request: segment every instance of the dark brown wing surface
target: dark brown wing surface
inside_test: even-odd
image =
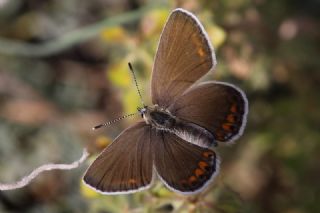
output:
[[[155,157],[155,167],[158,175],[168,188],[174,191],[184,194],[190,194],[199,192],[210,183],[218,172],[219,168],[219,162],[215,152],[207,148],[203,148],[185,141],[173,134],[167,132],[156,130],[158,131],[153,131],[152,138],[154,143]]]
[[[161,106],[166,107],[170,105],[176,97],[180,96],[191,85],[215,66],[216,62],[214,51],[211,46],[206,34],[201,24],[193,14],[181,9],[176,9],[171,14],[165,26],[161,36],[155,59],[153,70],[151,85],[152,102]]]
[[[238,138],[242,133],[246,123],[248,108],[247,99],[244,93],[238,88],[230,84],[219,82],[208,82],[192,87],[181,96],[168,108],[171,113],[179,118],[196,124],[209,130],[217,141],[224,142],[230,142]]]
[[[151,147],[150,134],[151,128],[144,123],[146,122],[139,122],[139,123],[125,130],[115,139],[113,143],[104,150],[88,169],[84,177],[84,182],[91,187],[100,192],[106,194],[117,194],[134,192],[150,186],[152,180],[153,166],[153,159]]]

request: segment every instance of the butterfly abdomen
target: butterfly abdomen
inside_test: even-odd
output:
[[[175,136],[176,135],[181,138],[191,143],[198,145],[202,147],[206,147],[217,146],[217,143],[212,133],[206,129],[198,125],[193,123],[180,120],[178,121],[177,121],[173,129],[174,129]]]

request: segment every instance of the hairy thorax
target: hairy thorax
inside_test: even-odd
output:
[[[146,123],[150,125],[160,131],[165,131],[170,132],[187,141],[191,143],[196,144],[203,147],[208,147],[213,145],[217,145],[214,139],[213,134],[206,129],[198,125],[191,122],[185,121],[178,118],[173,115],[167,110],[157,105],[152,106],[147,106],[143,108],[141,112],[144,119]]]
[[[143,117],[146,123],[149,124],[158,129],[162,129],[164,130],[173,128],[177,121],[177,119],[168,111],[162,108],[157,105],[153,105],[155,106],[148,106],[144,109],[146,109],[143,115]]]

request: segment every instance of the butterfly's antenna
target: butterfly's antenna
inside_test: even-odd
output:
[[[99,125],[93,127],[92,129],[95,130],[105,126],[107,126],[119,121],[125,118],[130,117],[137,114],[138,113],[133,113],[131,114],[125,115],[121,117],[115,119],[111,121],[107,122],[103,124],[99,124]],[[139,88],[135,74],[133,70],[133,68],[130,62],[128,64],[129,68],[133,75],[134,81],[139,95],[141,102],[143,106],[144,108],[145,106],[145,105],[143,101],[141,93]]]
[[[138,113],[133,113],[131,114],[125,115],[121,117],[115,119],[111,121],[107,122],[103,124],[99,124],[99,125],[93,127],[92,129],[95,130],[105,126],[107,126],[114,123],[119,121],[125,118],[130,117],[137,114]]]
[[[130,62],[129,61],[128,65],[131,72],[132,72],[136,87],[137,90],[142,104],[144,108],[145,105],[143,101],[141,93],[139,88],[135,74],[132,66]]]

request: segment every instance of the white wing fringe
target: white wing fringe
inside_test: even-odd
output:
[[[89,155],[86,149],[83,149],[83,153],[80,159],[77,160],[69,164],[55,164],[51,163],[43,165],[39,167],[32,171],[29,175],[25,176],[19,181],[12,183],[4,184],[0,183],[0,191],[8,190],[12,190],[16,189],[21,188],[27,185],[35,178],[40,174],[45,171],[56,170],[69,170],[77,168],[86,160]]]

